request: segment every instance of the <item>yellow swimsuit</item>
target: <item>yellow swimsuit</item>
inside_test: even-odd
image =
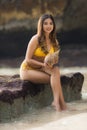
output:
[[[34,56],[38,57],[42,57],[46,58],[44,57],[50,53],[53,53],[54,52],[54,48],[52,46],[51,49],[50,48],[49,53],[45,54],[41,49],[41,47],[39,47],[35,50],[34,55]],[[21,69],[23,70],[27,70],[36,69],[34,68],[29,66],[27,62],[24,61],[21,65]]]

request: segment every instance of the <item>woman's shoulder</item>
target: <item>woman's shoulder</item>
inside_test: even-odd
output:
[[[36,45],[38,45],[38,35],[36,34],[32,36],[29,42],[29,44]]]
[[[38,41],[38,35],[36,34],[32,36],[31,39],[32,40]]]

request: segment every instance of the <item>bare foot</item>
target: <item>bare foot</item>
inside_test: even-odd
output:
[[[63,104],[61,107],[62,110],[67,110],[67,108],[66,104]]]
[[[52,103],[51,105],[55,108],[54,109],[57,111],[61,111],[60,105],[57,103],[57,104],[53,102]]]

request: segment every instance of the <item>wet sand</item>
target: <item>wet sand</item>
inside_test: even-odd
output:
[[[87,118],[87,113],[80,113],[82,114],[72,115],[74,116],[64,117],[64,118],[57,121],[53,121],[53,122],[46,124],[48,125],[43,125],[42,127],[32,128],[29,130],[59,130],[57,129],[62,130],[87,130],[87,120],[86,122]],[[28,130],[27,128],[26,130]]]

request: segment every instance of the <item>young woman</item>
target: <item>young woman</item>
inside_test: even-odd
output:
[[[66,106],[63,95],[60,80],[60,74],[58,65],[54,65],[53,67],[48,66],[45,62],[44,64],[44,58],[45,58],[47,54],[52,53],[58,50],[59,48],[59,44],[56,38],[56,34],[55,29],[56,31],[55,23],[52,15],[48,14],[45,14],[41,16],[38,22],[37,34],[34,35],[29,42],[27,49],[25,58],[21,65],[20,70],[20,78],[23,80],[28,80],[34,83],[49,83],[51,84],[53,95],[53,99],[54,97],[52,104],[57,111],[65,110],[66,108]],[[45,71],[48,70],[47,72]]]

